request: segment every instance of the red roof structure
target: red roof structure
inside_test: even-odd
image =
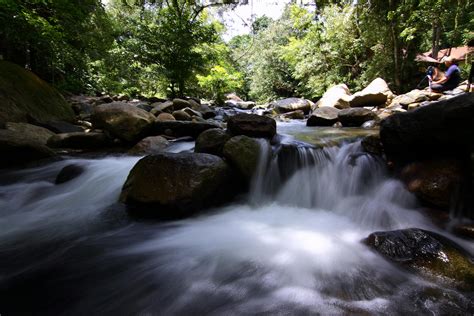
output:
[[[438,52],[438,58],[436,59],[432,57],[431,51],[420,54],[417,55],[415,59],[416,61],[436,63],[440,63],[442,58],[446,56],[452,56],[457,61],[464,61],[469,55],[474,53],[474,48],[467,46],[462,46],[460,47],[456,47],[443,49]]]

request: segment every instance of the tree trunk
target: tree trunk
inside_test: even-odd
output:
[[[433,20],[432,27],[432,57],[437,60],[440,48],[441,28],[438,17]]]
[[[400,53],[399,42],[396,30],[396,27],[394,23],[391,23],[391,28],[390,26],[391,32],[393,49],[394,67],[394,71],[393,76],[395,85],[397,90],[400,91],[401,86],[400,69]]]

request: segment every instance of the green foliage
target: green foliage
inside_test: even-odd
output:
[[[234,70],[225,68],[219,65],[215,65],[211,70],[209,74],[205,76],[198,75],[199,84],[204,90],[204,96],[207,96],[215,100],[216,104],[223,104],[225,100],[225,94],[235,91],[241,88],[242,84],[242,75]]]
[[[201,1],[197,0],[111,0],[106,10],[99,0],[0,0],[0,53],[2,58],[31,69],[41,77],[61,88],[73,92],[104,92],[164,96],[201,95],[221,101],[225,93],[235,91],[243,97],[264,101],[290,96],[319,97],[333,84],[346,83],[353,91],[358,90],[377,77],[383,77],[396,92],[412,89],[421,78],[416,76],[422,66],[413,61],[417,53],[462,45],[474,36],[471,29],[474,24],[474,2],[467,0],[336,0],[318,1],[314,13],[297,5],[288,5],[281,18],[274,20],[265,16],[257,18],[252,24],[251,34],[236,36],[227,44],[222,41],[223,26],[212,19],[206,8],[238,4],[238,0]]]
[[[108,36],[110,27],[108,18],[99,0],[0,0],[0,54],[6,59],[31,69],[43,78],[60,86],[74,90],[75,87],[84,87],[88,80],[87,62],[101,58],[103,52],[111,42],[112,38]]]
[[[290,96],[294,94],[296,87],[296,83],[293,77],[288,64],[283,58],[282,53],[283,48],[289,43],[289,39],[292,32],[291,22],[288,17],[288,12],[281,19],[273,21],[265,27],[260,29],[254,36],[241,36],[234,39],[229,44],[232,48],[232,58],[239,71],[244,74],[244,80],[246,89],[250,98],[260,101],[269,101],[281,96]]]

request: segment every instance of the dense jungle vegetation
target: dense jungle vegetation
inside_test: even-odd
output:
[[[226,42],[222,39],[226,27],[215,18],[214,10],[231,10],[243,1],[232,0],[207,2],[186,0],[114,0],[105,5],[99,0],[0,0],[0,54],[4,60],[9,60],[28,68],[63,91],[74,93],[122,93],[130,95],[165,96],[194,95],[221,100],[226,92],[236,92],[245,98],[263,101],[285,96],[300,96],[313,99],[321,96],[328,87],[337,83],[345,83],[352,89],[360,89],[376,77],[383,77],[395,92],[402,92],[416,85],[423,73],[420,69],[425,66],[414,61],[416,53],[464,45],[473,38],[474,4],[471,0],[395,0],[319,1],[309,10],[294,1],[288,5],[279,19],[274,20],[265,16],[254,19],[251,33],[237,36]]]

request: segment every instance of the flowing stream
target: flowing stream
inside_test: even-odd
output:
[[[7,172],[0,181],[0,314],[99,315],[332,315],[472,314],[473,310],[472,293],[461,293],[451,288],[432,283],[400,269],[369,249],[360,241],[375,231],[416,227],[440,232],[429,219],[417,210],[417,201],[398,181],[389,178],[381,160],[362,151],[359,141],[318,149],[299,143],[290,147],[274,148],[274,154],[264,143],[260,165],[249,195],[242,200],[191,219],[165,223],[131,220],[117,200],[128,173],[139,158],[129,157],[111,157],[92,159],[70,159],[31,169]],[[55,177],[63,167],[70,164],[82,166],[86,171],[71,181],[58,185],[53,184]],[[189,150],[193,144],[173,146],[172,151]],[[472,245],[448,235],[472,252]]]

